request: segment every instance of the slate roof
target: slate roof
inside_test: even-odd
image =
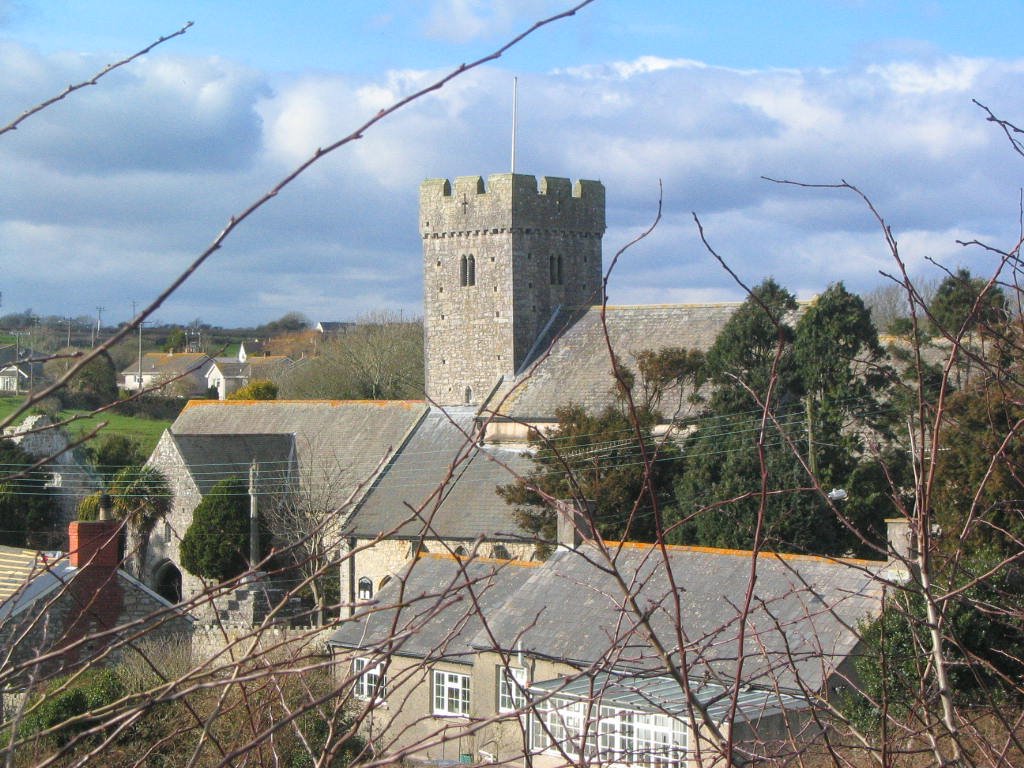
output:
[[[498,410],[501,415],[526,421],[552,419],[555,409],[571,402],[585,406],[589,411],[597,411],[614,401],[614,380],[599,306],[561,309],[537,342],[527,361],[517,374],[512,393]],[[706,351],[741,302],[669,305],[606,306],[608,336],[619,360],[636,371],[635,355],[640,351],[675,346]]]
[[[29,609],[39,601],[46,599],[70,583],[81,570],[71,564],[67,556],[57,552],[48,561],[43,559],[42,553],[32,552],[38,559],[34,562],[33,567],[25,573],[25,578],[9,593],[0,598],[0,621],[16,616]],[[174,614],[193,620],[192,616],[179,607],[174,605],[124,570],[116,569],[116,575],[124,588],[143,592],[167,609],[172,609]]]
[[[202,353],[145,353],[142,357],[142,375],[153,374],[169,376],[195,372],[204,373],[213,359]],[[139,369],[139,361],[137,360],[121,372],[122,376],[138,375]]]
[[[754,598],[745,622],[741,621],[741,608],[750,576],[751,552],[693,547],[668,547],[668,557],[681,609],[677,612],[666,566],[659,550],[651,545],[626,544],[617,552],[616,565],[641,609],[649,613],[653,630],[679,663],[678,629],[682,630],[690,676],[728,682],[735,679],[739,630],[746,630],[742,676],[744,684],[798,691],[798,682],[817,691],[858,642],[856,627],[863,618],[876,615],[880,607],[884,562],[840,561],[821,557],[762,553],[758,560]],[[527,654],[586,665],[611,657],[619,668],[656,671],[664,666],[631,613],[623,611],[624,595],[593,544],[585,544],[576,551],[558,550],[488,622],[494,638],[505,651],[521,647]],[[492,635],[479,635],[472,643],[478,648],[493,648]]]
[[[294,437],[290,434],[248,434],[236,435],[202,434],[171,434],[170,438],[176,445],[189,473],[201,494],[205,496],[216,483],[229,478],[248,478],[251,463],[255,460],[259,465],[258,486],[270,492],[281,492],[297,474],[294,464]]]
[[[382,459],[403,444],[410,431],[426,413],[426,405],[416,401],[227,401],[195,400],[189,402],[170,428],[173,435],[219,434],[224,435],[293,435],[299,468],[299,481],[305,490],[333,504],[341,504],[362,484],[370,480]]]
[[[519,540],[525,535],[511,516],[514,508],[496,494],[497,486],[514,482],[514,473],[525,474],[533,465],[522,451],[494,445],[482,446],[466,437],[473,434],[475,409],[468,407],[432,408],[381,475],[353,517],[351,535],[366,538],[380,535],[416,537],[428,526],[427,535],[432,538],[472,540],[482,535],[490,539]],[[425,504],[422,518],[416,517],[406,504],[416,509]]]
[[[729,687],[738,671],[737,650],[741,627],[745,633],[742,683],[762,689],[795,692],[821,690],[832,672],[853,652],[858,642],[857,625],[863,619],[877,614],[880,606],[885,563],[763,553],[759,556],[752,608],[741,623],[741,609],[750,576],[751,552],[690,547],[668,547],[667,560],[675,580],[675,596],[661,551],[650,545],[626,544],[616,553],[616,570],[630,590],[633,601],[647,615],[656,636],[679,665],[679,636],[684,640],[689,678]],[[585,669],[617,670],[625,679],[663,676],[665,666],[633,612],[621,608],[627,603],[621,587],[593,543],[574,551],[560,549],[545,563],[462,559],[441,555],[423,555],[377,593],[359,619],[345,624],[329,639],[332,644],[350,648],[374,649],[394,637],[399,639],[398,653],[425,658],[450,657],[468,663],[470,651],[497,650],[559,661]],[[393,625],[399,603],[403,606],[397,625]]]
[[[376,598],[357,614],[357,620],[345,622],[329,639],[330,644],[348,648],[381,649],[407,656],[471,663],[473,650],[470,642],[483,628],[480,615],[491,616],[541,565],[536,563],[478,558],[469,560],[443,555],[425,554],[416,559],[377,593]]]

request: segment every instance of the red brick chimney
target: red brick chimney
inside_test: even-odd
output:
[[[124,595],[117,573],[120,562],[121,522],[109,518],[109,499],[105,498],[101,502],[100,520],[95,521],[72,521],[69,526],[69,560],[71,565],[78,569],[70,581],[69,596],[73,602],[69,625],[65,629],[65,639],[70,644],[96,633],[111,629],[121,623],[124,601]],[[87,641],[83,648],[87,655],[97,649]],[[78,652],[71,652],[71,656],[79,656]]]

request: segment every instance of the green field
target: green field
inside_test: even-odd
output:
[[[71,437],[79,437],[95,429],[104,422],[107,424],[98,435],[112,434],[125,435],[139,442],[145,455],[151,453],[163,431],[170,426],[171,421],[125,416],[114,413],[107,412],[75,421],[66,427]],[[12,412],[21,403],[21,398],[9,397],[0,397],[0,421]],[[62,420],[88,412],[70,410],[61,412],[58,417]]]

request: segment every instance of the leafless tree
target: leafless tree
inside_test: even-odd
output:
[[[1011,642],[1000,649],[1005,658],[988,658],[969,645],[958,620],[969,609],[1003,627],[1021,628],[1020,582],[997,580],[1020,572],[1024,541],[998,512],[1020,513],[1019,496],[988,497],[997,480],[1008,494],[1021,477],[1013,460],[1024,419],[1019,413],[1020,317],[996,330],[998,356],[974,348],[957,329],[946,329],[953,350],[937,388],[916,388],[904,445],[913,452],[913,486],[893,485],[887,502],[910,533],[911,548],[892,554],[893,571],[874,561],[783,558],[765,550],[763,522],[769,498],[815,492],[839,520],[844,510],[805,463],[806,480],[799,488],[779,487],[765,459],[766,437],[779,417],[770,406],[777,377],[751,396],[760,406],[759,427],[750,437],[758,448],[760,480],[742,496],[755,501],[756,531],[746,553],[733,553],[738,589],[720,596],[714,624],[703,624],[688,596],[698,585],[677,581],[675,567],[681,551],[665,544],[668,527],[659,520],[657,542],[643,547],[593,539],[584,509],[572,514],[577,534],[589,541],[556,562],[586,574],[563,605],[544,607],[511,628],[492,609],[500,581],[532,566],[477,557],[413,558],[385,593],[391,600],[331,601],[319,585],[323,574],[339,571],[356,554],[337,545],[336,515],[347,506],[299,496],[276,522],[284,558],[257,563],[236,579],[214,586],[180,608],[213,615],[212,628],[193,638],[191,653],[160,633],[180,618],[169,608],[118,625],[71,632],[57,615],[86,616],[100,607],[49,561],[30,566],[59,583],[43,597],[16,591],[0,615],[0,685],[9,693],[2,751],[6,765],[342,765],[389,766],[428,753],[537,766],[604,764],[676,765],[684,758],[707,766],[751,762],[799,766],[1018,765],[1022,762],[1022,682],[1005,671],[1023,662]],[[981,474],[957,489],[967,511],[959,519],[938,519],[945,435],[955,425],[951,374],[956,353],[965,355],[1014,395]],[[552,657],[530,654],[521,641],[573,601],[604,606],[600,626],[585,627],[592,636],[567,639],[580,651],[555,675]],[[384,111],[345,138],[319,152],[231,221],[189,269],[135,320],[136,326],[215,251],[239,224],[323,155],[355,139],[396,109],[507,50],[506,46]],[[300,576],[253,627],[231,626],[216,609],[253,583],[255,570],[296,569]],[[890,279],[903,290],[912,324],[927,318],[927,297],[908,276],[892,229],[864,192],[846,183],[816,186],[858,197],[875,220],[894,260]],[[432,677],[468,656],[494,659],[496,706],[461,709],[461,677]],[[469,433],[434,495],[406,514],[428,540],[447,487],[467,462],[480,458],[478,435]],[[1001,248],[971,242],[993,258],[989,283],[1017,291],[1020,242]],[[850,664],[832,669],[835,638],[860,640],[861,656],[881,670],[881,685],[871,686]],[[284,608],[308,588],[330,619],[317,626],[294,626]],[[802,566],[806,561],[848,580],[860,590],[828,602]],[[1004,546],[980,571],[968,561],[968,543],[981,530]],[[339,659],[325,652],[325,635],[356,628],[361,644]],[[27,399],[26,409],[65,383],[98,352],[83,356],[51,387]],[[682,757],[663,738],[678,720],[691,730]],[[895,658],[886,632],[904,631],[911,654]],[[518,679],[513,669],[547,670],[558,685],[536,686],[543,678]],[[410,586],[437,563],[444,563],[428,590]],[[878,610],[853,617],[840,603],[856,599]],[[1017,128],[987,112],[1019,150]],[[645,715],[630,721],[622,697],[631,695]],[[848,706],[865,703],[874,718],[870,728]],[[972,679],[978,695],[965,699],[954,680]],[[916,671],[910,685],[897,686],[896,666]],[[691,518],[740,499],[720,499],[707,508],[686,511]],[[579,10],[584,4],[535,25],[530,31]],[[630,678],[621,672],[633,666],[647,674]],[[655,678],[663,687],[656,698],[647,685]],[[923,372],[921,350],[914,347],[915,365]],[[656,451],[642,457],[648,472]],[[766,712],[794,713],[769,720]],[[476,644],[466,650],[468,627]]]

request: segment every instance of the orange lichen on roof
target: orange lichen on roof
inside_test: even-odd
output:
[[[279,404],[296,405],[306,404],[311,405],[324,405],[332,407],[339,407],[349,405],[372,405],[380,407],[397,407],[407,410],[415,406],[424,404],[424,400],[344,400],[318,399],[286,399],[264,400],[222,400],[196,399],[187,401],[183,411],[193,407],[206,406],[246,406],[258,404],[265,405]]]
[[[506,565],[521,567],[526,567],[535,568],[544,564],[539,561],[525,561],[514,559],[508,559],[474,556],[462,556],[449,553],[435,553],[425,552],[417,554],[417,559],[432,559],[465,562]]]
[[[871,560],[859,558],[837,557],[794,553],[781,553],[769,551],[758,551],[758,557],[774,558],[780,560],[856,564],[872,566],[878,566],[885,561]],[[744,550],[691,545],[664,545],[667,551],[689,552],[744,557],[750,558],[753,554],[753,550]],[[634,542],[605,541],[604,545],[609,549],[622,548],[640,549],[645,548],[654,548],[660,545],[650,543]]]

